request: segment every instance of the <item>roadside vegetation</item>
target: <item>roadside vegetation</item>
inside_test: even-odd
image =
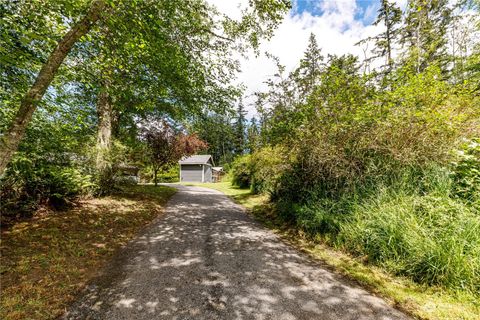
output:
[[[349,55],[324,57],[313,35],[298,68],[287,74],[279,63],[277,75],[270,80],[268,91],[257,93],[259,110],[263,120],[257,148],[249,154],[237,158],[232,165],[232,182],[239,187],[250,187],[253,192],[269,194],[278,215],[313,238],[360,257],[370,264],[379,266],[392,274],[406,277],[420,284],[442,287],[453,292],[465,292],[480,296],[480,96],[478,92],[478,60],[480,48],[478,43],[472,42],[472,55],[464,57],[462,70],[458,70],[457,57],[448,55],[447,44],[450,40],[445,30],[455,27],[455,14],[463,13],[440,3],[425,7],[413,1],[403,14],[394,4],[384,1],[377,20],[391,27],[387,40],[385,33],[366,41],[375,45],[372,60],[384,65],[375,72],[365,73],[370,61],[359,63],[357,58]],[[395,62],[391,60],[389,49],[406,43]],[[417,33],[411,33],[427,16],[433,24]]]
[[[310,98],[315,101],[317,93],[321,94],[322,104],[299,103],[294,107],[312,114],[305,118],[295,118],[299,113],[281,105],[271,113],[272,122],[266,122],[264,132],[267,143],[252,154],[237,159],[232,166],[233,183],[241,187],[250,187],[252,192],[269,194],[275,215],[304,233],[306,238],[326,244],[357,257],[367,264],[378,266],[390,274],[407,278],[421,285],[440,288],[459,298],[467,297],[466,304],[478,305],[480,294],[480,240],[479,143],[479,105],[478,96],[462,93],[462,89],[441,81],[438,71],[427,70],[423,73],[409,75],[407,81],[382,93],[364,83],[360,92],[371,91],[361,100],[355,86],[363,81],[362,76],[335,68],[339,77],[332,83],[343,83],[343,90],[327,87],[332,84],[320,82]],[[355,92],[345,105],[338,100],[350,89]],[[288,130],[279,126],[288,125],[290,121],[299,121]],[[417,100],[425,91],[429,91],[428,100]],[[276,136],[283,130],[289,134],[281,137]],[[333,104],[324,101],[325,97],[335,100]],[[331,71],[325,71],[325,76],[332,77]],[[355,77],[347,82],[342,82],[349,76]],[[282,123],[276,117],[287,119]]]
[[[12,227],[1,231],[1,250],[2,262],[0,271],[2,283],[0,318],[8,320],[19,319],[51,319],[61,315],[67,305],[75,296],[98,272],[104,264],[118,248],[126,244],[139,230],[161,214],[164,204],[175,192],[174,188],[159,186],[128,186],[108,197],[84,199],[66,211],[38,213],[33,219],[19,222]]]

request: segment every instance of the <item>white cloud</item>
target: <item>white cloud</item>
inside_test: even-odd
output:
[[[244,95],[249,96],[255,92],[266,88],[264,82],[276,71],[274,63],[262,54],[267,51],[280,59],[281,64],[286,66],[287,71],[293,70],[298,64],[307,46],[310,33],[314,33],[324,55],[331,54],[342,54],[351,53],[363,58],[363,52],[361,48],[354,45],[360,40],[382,32],[383,26],[364,25],[362,21],[369,19],[365,15],[376,15],[375,7],[365,9],[363,20],[356,20],[356,14],[362,11],[354,0],[326,0],[318,3],[321,15],[317,16],[305,11],[300,14],[289,13],[276,31],[274,37],[261,45],[262,56],[255,57],[253,53],[249,55],[247,59],[241,58],[242,71],[238,76],[239,83],[244,83],[247,89]],[[248,0],[208,0],[213,4],[223,13],[235,18],[240,16],[240,8],[244,8],[248,4]],[[252,97],[244,99],[250,117],[255,114]],[[401,4],[407,0],[400,0]],[[294,3],[294,8],[299,4]]]

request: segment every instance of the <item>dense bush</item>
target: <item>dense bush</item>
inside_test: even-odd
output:
[[[277,187],[278,181],[283,172],[287,169],[291,161],[289,158],[289,152],[279,145],[275,147],[266,147],[259,150],[252,155],[250,159],[251,177],[251,188],[253,193],[272,193]]]
[[[353,191],[366,185],[388,184],[401,178],[407,172],[419,175],[418,180],[428,184],[422,177],[424,171],[433,166],[442,166],[446,168],[452,160],[452,150],[459,147],[464,139],[480,135],[478,123],[480,109],[475,107],[471,96],[459,89],[454,88],[439,80],[439,71],[434,68],[421,74],[411,75],[400,70],[398,76],[406,78],[392,90],[379,94],[360,95],[356,100],[352,98],[357,95],[359,83],[364,82],[365,91],[371,91],[366,80],[356,76],[352,86],[346,83],[342,91],[333,84],[338,82],[342,85],[343,79],[320,85],[312,95],[309,108],[305,107],[308,113],[305,124],[292,134],[296,139],[289,141],[290,152],[296,155],[290,170],[283,175],[275,192],[275,196],[282,199],[289,198],[294,202],[299,202],[316,197],[340,197],[343,193]],[[475,169],[464,173],[464,183],[473,183]],[[336,103],[327,109],[324,100],[343,101],[343,99],[352,103]],[[473,156],[463,161],[470,169]],[[407,187],[412,181],[406,181]],[[334,76],[328,72],[329,78]],[[343,78],[341,72],[338,77]]]
[[[31,215],[38,206],[43,204],[51,206],[55,208],[61,208],[68,204],[79,196],[90,191],[93,186],[91,182],[91,177],[82,173],[74,167],[68,166],[62,166],[40,162],[36,162],[18,154],[0,182],[0,189],[1,207],[2,215],[7,218],[11,218]]]
[[[457,161],[453,163],[453,177],[454,181],[453,188],[455,195],[472,203],[476,203],[480,202],[480,140],[479,139],[468,142],[458,154],[458,158]]]
[[[157,178],[158,182],[161,183],[171,183],[178,182],[179,180],[179,166],[177,165],[173,165],[167,170],[162,171],[158,173]],[[146,167],[140,171],[140,177],[141,181],[149,183],[153,183],[154,181],[154,175],[153,170],[151,166],[147,167]]]
[[[85,152],[87,161],[86,164],[90,167],[95,179],[95,187],[94,194],[100,196],[104,196],[110,194],[118,188],[118,185],[131,183],[122,177],[121,168],[123,164],[128,163],[128,156],[129,148],[116,139],[113,139],[110,148],[107,150],[99,150],[94,141],[90,141],[90,145],[89,152]],[[98,162],[100,157],[102,159],[103,167],[102,169],[98,169]]]
[[[158,174],[157,179],[158,177],[158,182],[169,183],[179,182],[179,167],[178,165],[174,165],[169,169],[165,171]]]
[[[95,114],[91,104],[86,104],[77,100],[68,107],[55,99],[61,101],[63,97],[63,92],[53,90],[56,99],[52,98],[41,107],[33,116],[32,121],[10,165],[0,180],[0,210],[3,221],[21,217],[27,217],[33,215],[40,206],[47,205],[54,208],[61,208],[69,204],[83,194],[92,192],[94,188],[94,166],[88,164],[90,156],[84,151],[93,149],[87,143],[95,129],[92,125],[90,115]],[[10,94],[1,97],[0,134],[8,126],[8,122],[19,104],[20,95],[25,90],[17,90],[15,102]],[[84,108],[83,112],[79,111]]]
[[[276,189],[278,180],[289,165],[290,165],[289,154],[283,147],[278,146],[276,147],[267,147],[260,149],[251,155],[244,155],[236,158],[229,169],[229,173],[232,184],[241,188],[251,188],[253,193],[271,193]]]
[[[396,274],[407,276],[419,282],[440,285],[454,289],[464,289],[480,293],[480,211],[463,200],[454,197],[451,193],[452,179],[447,171],[438,168],[424,171],[422,175],[410,172],[388,185],[366,185],[334,197],[326,195],[312,194],[310,199],[295,203],[284,199],[277,199],[276,203],[281,215],[312,236],[321,235],[322,239],[331,245],[346,249],[353,253],[367,258],[369,262],[379,265]]]
[[[252,178],[252,170],[251,155],[244,155],[236,158],[231,167],[229,173],[231,180],[232,184],[240,188],[248,188],[251,186]]]

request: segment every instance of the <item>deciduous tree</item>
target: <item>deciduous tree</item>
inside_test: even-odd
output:
[[[65,58],[77,41],[86,34],[105,12],[106,8],[106,3],[102,0],[95,0],[91,5],[85,15],[76,23],[72,27],[58,43],[38,74],[34,83],[23,97],[20,107],[14,117],[12,122],[7,130],[0,139],[0,175],[3,173],[13,154],[17,149],[19,144],[23,137],[34,112]]]
[[[177,163],[182,157],[192,155],[205,149],[209,146],[195,134],[186,134],[181,132],[177,133],[175,130],[165,119],[158,121],[151,121],[143,126],[140,135],[140,139],[146,143],[146,150],[145,152],[147,163],[152,166],[154,174],[154,184],[158,185],[157,175],[159,171]]]

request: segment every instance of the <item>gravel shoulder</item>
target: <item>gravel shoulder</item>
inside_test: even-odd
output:
[[[319,263],[281,241],[279,237],[253,220],[242,208],[220,192],[207,188],[173,185],[179,190],[168,203],[164,214],[119,252],[102,274],[87,287],[64,315],[64,319],[325,319],[410,319],[406,315],[390,306],[384,301],[329,270]]]

